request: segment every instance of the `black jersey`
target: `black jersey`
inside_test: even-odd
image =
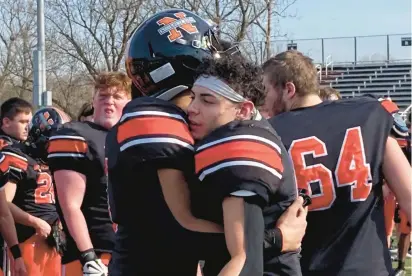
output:
[[[26,212],[49,223],[51,226],[58,218],[55,203],[55,196],[53,182],[48,166],[40,160],[28,154],[30,151],[30,145],[22,144],[14,144],[3,148],[2,152],[6,160],[8,160],[9,169],[5,174],[8,181],[17,184],[15,195],[12,202],[21,209]],[[16,228],[18,236],[19,242],[23,242],[36,233],[34,228],[18,224],[16,224]]]
[[[105,141],[107,133],[106,129],[92,122],[71,122],[65,124],[50,137],[48,149],[48,161],[50,168],[53,173],[59,170],[71,170],[83,174],[86,178],[86,190],[81,209],[85,218],[93,246],[96,252],[111,252],[113,247],[114,235],[114,231],[112,223],[110,219],[107,200],[107,178],[104,171],[104,151]],[[67,252],[63,257],[63,263],[68,263],[78,258],[78,250],[72,238],[71,238],[60,207],[58,205],[58,210],[61,216],[64,229],[68,238]]]
[[[166,263],[172,259],[180,258],[179,261],[184,261],[188,254],[187,231],[175,220],[164,199],[158,176],[158,170],[166,168],[179,170],[183,172],[192,168],[193,158],[193,139],[190,134],[185,113],[180,109],[168,102],[153,98],[146,97],[135,99],[126,105],[119,123],[110,130],[106,142],[106,152],[109,182],[109,204],[113,221],[118,224],[115,248],[112,258],[111,274],[118,275],[128,274],[132,271],[142,273],[160,273],[160,270],[167,271]],[[153,262],[160,262],[160,266],[153,267]],[[169,273],[177,272],[171,267]],[[196,272],[196,261],[194,268]]]
[[[269,121],[281,137],[293,161],[298,187],[309,190],[312,198],[307,219],[308,225],[302,246],[302,258],[301,262],[303,275],[388,275],[392,269],[387,247],[383,213],[382,186],[383,175],[381,169],[385,145],[392,126],[393,121],[389,112],[375,99],[366,97],[352,99],[324,102],[315,106],[296,109],[276,116]]]
[[[243,197],[245,201],[261,207],[266,229],[274,229],[277,220],[287,207],[297,198],[297,188],[290,159],[279,137],[267,121],[234,121],[217,129],[211,133],[195,146],[195,172],[198,182],[192,181],[194,213],[201,218],[213,221],[219,224],[223,224],[223,214],[222,204],[224,199],[229,196]],[[272,275],[281,275],[282,271],[289,275],[300,275],[300,267],[297,253],[283,254],[272,248],[264,251],[265,272],[275,273]],[[221,258],[228,257],[222,253]],[[264,249],[262,245],[260,252]],[[216,257],[220,255],[216,252]]]

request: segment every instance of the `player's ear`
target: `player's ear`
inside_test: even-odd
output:
[[[294,97],[296,92],[296,88],[294,84],[291,82],[287,82],[285,85],[287,95],[287,99],[288,98],[290,99]]]
[[[7,117],[4,117],[2,120],[2,125],[6,127],[8,127],[10,123],[11,120]]]
[[[238,120],[250,120],[252,116],[252,113],[254,109],[254,104],[250,101],[246,101],[242,103],[241,103],[237,117]]]

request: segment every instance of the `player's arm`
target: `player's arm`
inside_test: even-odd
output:
[[[54,133],[49,139],[48,152],[48,164],[53,174],[60,206],[69,232],[76,244],[78,249],[82,252],[93,248],[86,221],[81,209],[86,189],[86,175],[90,162],[88,155],[88,145],[85,138],[79,133],[79,129],[75,125],[68,123]]]
[[[387,181],[389,187],[395,195],[398,202],[407,215],[410,221],[412,220],[411,213],[411,199],[412,187],[410,182],[412,178],[412,171],[411,167],[409,163],[397,142],[396,139],[390,136],[388,138],[386,143],[383,161],[383,170],[384,176]]]
[[[18,244],[18,240],[16,230],[13,217],[10,211],[7,200],[5,189],[4,188],[0,190],[0,232],[1,234],[4,238],[9,247],[13,247],[13,246]]]
[[[48,152],[48,164],[54,176],[58,199],[68,230],[80,252],[79,258],[85,274],[89,273],[91,268],[104,274],[106,269],[99,259],[94,251],[87,225],[84,215],[81,210],[86,188],[86,175],[90,167],[89,147],[85,138],[78,133],[79,129],[75,125],[68,123],[54,133],[49,139]]]
[[[175,169],[160,169],[158,172],[159,179],[165,200],[173,216],[181,226],[189,230],[197,232],[206,232],[219,233],[223,232],[222,227],[212,222],[194,217],[190,208],[190,194],[186,180],[182,172]]]
[[[60,206],[69,231],[75,242],[79,251],[83,252],[93,247],[85,218],[81,210],[86,188],[86,179],[85,175],[74,171],[66,170],[59,170],[54,173],[54,177]]]
[[[51,226],[45,221],[41,219],[31,215],[20,208],[13,203],[12,202],[14,198],[17,186],[17,184],[13,182],[9,181],[5,186],[5,190],[6,196],[9,206],[10,211],[13,217],[15,222],[23,225],[35,228],[38,234],[45,238],[50,234],[51,230]]]
[[[227,248],[231,257],[230,261],[225,265],[218,276],[233,275],[257,275],[263,274],[263,266],[262,249],[264,226],[263,214],[261,208],[254,204],[250,204],[241,197],[226,197],[222,203],[224,222],[224,231]],[[249,266],[245,266],[247,260]],[[248,271],[244,270],[245,267]]]
[[[10,250],[15,261],[14,266],[14,270],[16,274],[22,276],[27,275],[27,273],[24,262],[23,258],[21,258],[21,252],[18,244],[18,240],[15,226],[14,222],[13,217],[8,207],[5,190],[0,188],[0,232],[9,247]]]

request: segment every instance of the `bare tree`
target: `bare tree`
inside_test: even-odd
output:
[[[90,75],[95,76],[100,70],[115,71],[120,69],[125,51],[128,38],[139,24],[151,14],[155,11],[149,3],[151,1],[136,0],[46,0],[48,8],[46,15],[47,21],[49,24],[48,32],[54,35],[48,38],[53,40],[53,51],[60,54],[62,56],[69,57],[81,63]]]
[[[260,31],[259,37],[263,38],[265,40],[259,39],[264,42],[265,45],[263,55],[263,59],[265,60],[271,56],[273,52],[272,39],[275,37],[285,36],[285,34],[281,34],[281,30],[279,28],[279,22],[281,18],[290,17],[294,17],[295,14],[289,14],[289,9],[294,3],[295,5],[296,0],[264,0],[266,4],[266,13],[260,17],[256,19],[253,23]],[[274,52],[278,52],[276,48]]]
[[[273,37],[279,35],[278,28],[274,25],[279,22],[279,19],[290,15],[287,11],[297,0],[183,0],[155,0],[158,7],[175,8],[183,8],[189,10],[215,22],[219,27],[220,35],[231,41],[241,43],[242,51],[254,61],[260,62],[268,56],[270,56],[271,50],[271,46],[270,42]],[[263,51],[261,41],[265,42]]]
[[[30,98],[32,89],[32,66],[31,53],[35,42],[34,38],[35,22],[34,11],[32,2],[27,3],[25,0],[0,0],[0,24],[2,27],[0,31],[0,93],[3,94],[6,83],[8,90],[7,96],[18,96],[26,98]]]
[[[276,24],[280,18],[288,16],[287,10],[297,0],[119,0],[45,0],[46,15],[46,41],[47,89],[53,91],[53,104],[57,105],[73,117],[82,103],[91,100],[92,80],[99,71],[116,71],[122,69],[128,39],[139,24],[159,10],[169,8],[182,8],[190,10],[218,24],[221,36],[226,39],[241,43],[242,51],[256,62],[260,62],[272,53],[271,37],[278,35]],[[19,0],[0,0],[0,61],[0,97],[19,96],[27,98],[32,97],[33,83],[32,53],[36,44],[36,12],[35,1]]]

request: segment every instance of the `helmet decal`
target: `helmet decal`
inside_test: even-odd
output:
[[[161,35],[168,33],[168,38],[171,43],[183,37],[182,30],[189,34],[194,34],[199,33],[198,28],[193,24],[197,21],[192,17],[187,17],[186,12],[178,12],[173,14],[177,18],[171,18],[173,17],[166,16],[156,21],[157,24],[162,27],[158,29],[158,33]]]

